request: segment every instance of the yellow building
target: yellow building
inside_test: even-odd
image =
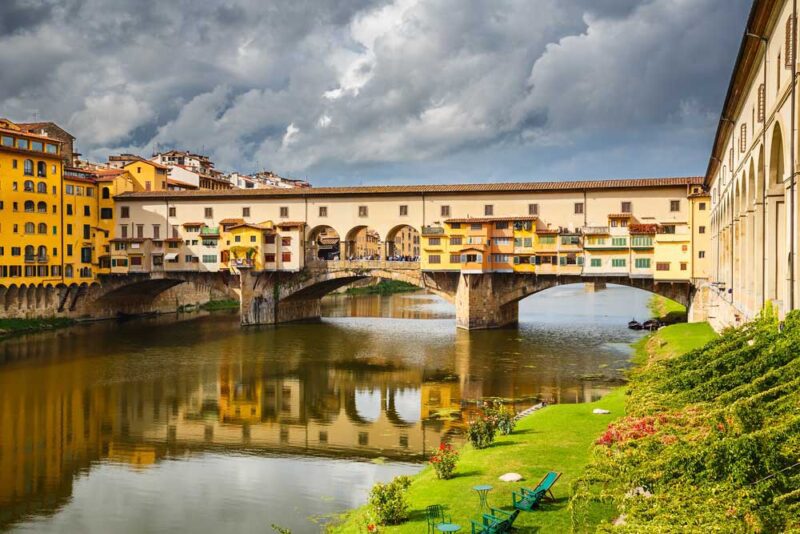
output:
[[[530,218],[530,220],[521,220],[513,222],[513,239],[514,243],[513,254],[513,268],[514,272],[531,273],[535,272],[536,258],[535,252],[536,236],[536,218]]]
[[[56,283],[62,282],[63,267],[61,251],[63,236],[61,230],[62,218],[61,195],[62,160],[60,141],[43,136],[26,133],[9,120],[0,119],[0,209],[0,285]]]
[[[143,158],[133,154],[123,154],[109,157],[109,164],[112,168],[121,169],[129,172],[133,180],[133,190],[137,192],[146,191],[160,191],[168,189],[168,173],[169,167]]]
[[[235,269],[241,267],[248,267],[257,270],[274,269],[277,262],[276,251],[276,244],[277,234],[271,221],[259,224],[243,223],[228,227],[223,226],[220,249],[221,253],[220,264],[224,267]]]
[[[66,283],[77,281],[83,282],[93,280],[95,275],[94,265],[96,261],[95,236],[97,232],[98,204],[96,183],[93,179],[74,176],[66,173],[63,180],[63,187],[62,206],[64,215],[63,220],[63,251],[64,279]]]

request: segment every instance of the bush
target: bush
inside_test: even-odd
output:
[[[467,438],[474,448],[479,449],[488,447],[494,440],[496,428],[493,421],[486,417],[481,417],[468,424],[466,435]]]
[[[497,430],[503,435],[508,435],[512,433],[516,424],[515,413],[504,405],[500,400],[495,400],[491,408],[486,409],[487,416],[494,425]]]
[[[439,479],[447,479],[451,478],[457,462],[459,453],[450,445],[445,443],[441,443],[435,454],[431,457],[430,462],[434,469]]]
[[[408,516],[408,504],[405,497],[405,493],[411,482],[410,478],[406,476],[398,476],[390,482],[385,484],[381,483],[375,484],[370,493],[369,504],[376,517],[378,523],[383,525],[390,524],[397,524],[406,520]]]

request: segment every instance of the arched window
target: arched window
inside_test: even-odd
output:
[[[47,234],[47,225],[44,223],[39,223],[38,228],[38,233],[41,234]]]
[[[25,201],[24,206],[24,211],[27,212],[34,212],[34,202],[29,200],[30,201]]]
[[[102,191],[102,198],[105,199],[109,199],[110,197],[110,191],[108,187],[104,187]]]
[[[35,175],[34,174],[34,165],[32,160],[28,159],[24,160],[24,175],[31,176]]]
[[[38,161],[37,164],[37,176],[40,177],[46,177],[47,175],[47,168],[46,163],[42,161]]]
[[[24,250],[25,259],[28,260],[32,260],[34,256],[34,247],[31,245],[27,245]]]
[[[37,183],[37,192],[40,193],[46,194],[47,192],[47,183],[45,182],[41,182]]]
[[[47,250],[45,246],[40,246],[38,247],[37,256],[41,259],[46,259],[47,255]]]
[[[33,181],[27,180],[24,183],[24,191],[29,192],[34,192],[34,185]]]
[[[47,213],[47,206],[46,202],[42,201],[41,201],[37,203],[37,211],[40,213]]]
[[[24,225],[26,235],[27,234],[34,234],[35,232],[35,224],[31,222],[25,223],[25,227]]]
[[[66,265],[64,270],[65,274],[65,277],[70,278],[74,276],[73,270],[73,266],[71,265]]]

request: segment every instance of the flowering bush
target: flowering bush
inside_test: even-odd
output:
[[[610,445],[617,442],[622,443],[631,440],[636,440],[656,433],[656,428],[655,426],[658,421],[655,417],[649,416],[639,418],[627,418],[616,424],[610,424],[604,434],[595,442],[600,445]]]
[[[486,409],[487,416],[501,435],[507,435],[512,433],[516,423],[514,412],[508,408],[499,400],[495,400],[491,408]]]
[[[455,469],[459,454],[452,446],[446,443],[441,443],[435,454],[431,457],[430,462],[434,469],[439,479],[447,479],[452,478],[452,474]]]
[[[485,417],[481,417],[471,422],[470,422],[467,428],[466,436],[469,441],[476,449],[480,449],[488,447],[494,440],[496,428],[494,422],[489,418]]]
[[[398,476],[390,482],[385,484],[381,483],[375,484],[370,493],[369,504],[376,517],[379,524],[397,524],[402,522],[408,518],[408,504],[405,498],[405,493],[411,482],[409,476]]]

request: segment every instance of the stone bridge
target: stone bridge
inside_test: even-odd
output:
[[[322,261],[309,264],[304,270],[297,273],[273,272],[256,272],[246,269],[240,270],[241,320],[243,325],[270,324],[320,318],[321,297],[335,290],[364,278],[377,278],[403,281],[427,290],[455,304],[457,326],[466,329],[484,329],[515,325],[518,320],[518,302],[528,296],[559,285],[582,283],[591,283],[599,286],[612,283],[638,288],[667,297],[689,307],[693,295],[692,284],[681,282],[657,282],[652,279],[622,276],[590,277],[579,275],[546,275],[511,273],[464,274],[457,272],[423,272],[417,262],[378,261]]]
[[[0,311],[4,317],[66,317],[96,319],[151,313],[165,313],[219,299],[239,299],[242,325],[272,324],[317,319],[321,316],[321,298],[329,293],[359,280],[373,278],[402,281],[430,291],[455,305],[457,326],[466,329],[485,329],[514,325],[518,319],[518,302],[530,295],[560,285],[582,283],[591,283],[599,286],[612,283],[638,288],[667,297],[689,307],[695,294],[693,286],[688,283],[659,282],[646,278],[507,273],[464,274],[457,272],[423,272],[418,262],[376,261],[314,261],[298,272],[262,271],[240,268],[240,273],[173,271],[103,276],[99,283],[25,287],[0,287]]]

